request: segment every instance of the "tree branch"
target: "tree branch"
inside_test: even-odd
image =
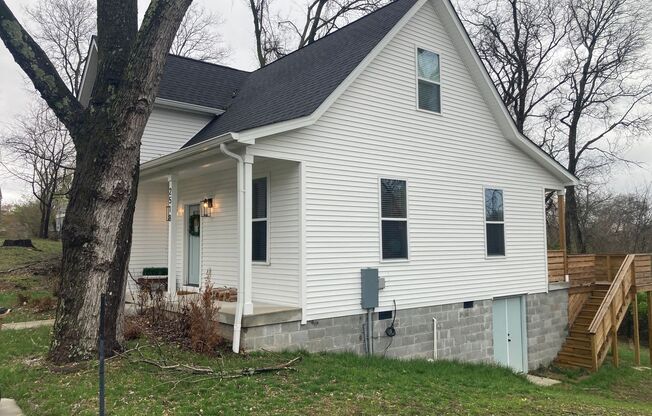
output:
[[[57,116],[72,133],[78,120],[82,116],[83,108],[68,88],[45,53],[18,21],[9,8],[4,0],[0,0],[0,36],[16,62],[28,76],[40,94]]]

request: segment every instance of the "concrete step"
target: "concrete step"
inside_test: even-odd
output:
[[[23,414],[21,410],[13,399],[2,398],[0,401],[0,416],[22,416]]]

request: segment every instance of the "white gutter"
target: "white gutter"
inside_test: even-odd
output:
[[[220,115],[225,112],[223,109],[212,107],[205,106],[184,102],[168,99],[156,97],[155,101],[155,105],[167,108],[177,109],[185,111],[215,115]]]
[[[244,313],[245,301],[244,289],[245,285],[244,279],[245,275],[244,271],[246,259],[245,254],[245,212],[243,203],[245,198],[244,167],[244,161],[241,156],[228,150],[225,143],[220,143],[219,149],[223,154],[236,160],[237,164],[238,193],[237,200],[238,213],[239,235],[239,243],[240,257],[239,262],[240,266],[238,291],[236,309],[233,330],[233,340],[232,351],[239,354],[242,323],[242,318]]]

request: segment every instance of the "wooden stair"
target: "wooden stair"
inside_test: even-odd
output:
[[[632,301],[636,297],[635,272],[635,255],[627,255],[612,282],[595,282],[588,298],[581,307],[580,311],[569,330],[569,334],[554,363],[564,367],[584,368],[596,372],[605,359],[611,346],[615,366],[618,366],[617,332]]]
[[[591,336],[588,329],[605,297],[609,288],[609,284],[605,285],[597,285],[586,302],[569,330],[569,334],[556,359],[555,364],[565,367],[593,369],[592,357]]]

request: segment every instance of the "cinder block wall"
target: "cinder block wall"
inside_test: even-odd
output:
[[[396,336],[390,339],[385,333],[385,329],[392,323],[391,319],[378,321],[378,313],[374,314],[374,350],[377,355],[405,358],[433,358],[433,318],[437,319],[438,336],[437,343],[437,358],[442,359],[455,359],[474,362],[491,361],[493,357],[492,324],[492,302],[488,300],[475,302],[472,308],[464,309],[462,303],[419,308],[397,311],[395,324]],[[243,338],[245,350],[267,350],[276,351],[288,349],[304,349],[310,352],[327,351],[350,351],[361,354],[365,352],[364,327],[366,323],[366,315],[351,316],[309,321],[305,326],[297,322],[284,323],[245,329]]]
[[[532,294],[527,296],[528,364],[529,370],[534,370],[540,367],[549,365],[557,355],[563,344],[568,334],[568,289],[562,285],[555,287],[551,287],[549,293]]]

